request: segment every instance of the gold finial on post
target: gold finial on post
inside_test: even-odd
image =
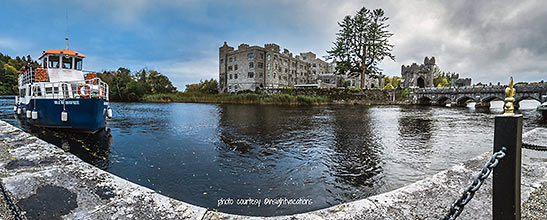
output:
[[[504,115],[509,116],[513,116],[514,114],[514,105],[515,99],[514,97],[516,93],[516,91],[513,87],[513,79],[511,75],[510,79],[509,88],[508,86],[505,90],[506,97],[504,101],[505,101],[504,110]]]

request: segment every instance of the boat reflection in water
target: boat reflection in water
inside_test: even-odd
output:
[[[94,133],[90,133],[68,132],[64,129],[45,128],[34,126],[22,120],[19,120],[21,127],[27,132],[49,143],[53,144],[62,149],[75,155],[86,162],[91,164],[101,169],[106,170],[109,168],[110,163],[109,157],[111,153],[110,148],[113,141],[110,128],[106,127]]]

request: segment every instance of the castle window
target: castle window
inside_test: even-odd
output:
[[[232,79],[232,74],[229,74],[229,79]]]
[[[270,74],[268,72],[267,76],[268,80],[270,78]]]
[[[237,61],[237,56],[234,56],[234,62]]]
[[[248,59],[253,59],[254,57],[254,53],[248,53]]]
[[[254,63],[253,62],[249,62],[249,68],[254,68]]]
[[[267,70],[270,70],[271,68],[271,64],[269,62],[267,65]]]
[[[288,73],[288,69],[286,67],[284,70],[285,73]]]
[[[263,59],[263,54],[261,52],[259,55],[260,59]]]
[[[220,64],[221,64],[225,61],[223,59],[220,59]]]
[[[268,54],[267,57],[268,62],[271,58],[271,55]]]
[[[263,77],[263,73],[260,73],[259,76],[260,78]]]
[[[314,67],[318,66],[314,63],[313,66]]]
[[[238,79],[238,74],[234,74],[234,79]]]
[[[234,70],[238,70],[238,65],[236,63],[234,66]],[[236,76],[236,78],[237,78],[237,77]]]
[[[276,55],[274,55],[274,60],[277,60],[278,56]]]
[[[258,68],[263,68],[263,63],[262,62],[258,62]]]
[[[233,67],[232,66],[228,66],[228,70],[231,71],[233,70]]]
[[[248,72],[248,77],[250,78],[254,78],[254,73],[252,72]]]
[[[233,58],[231,57],[229,57],[229,62],[232,62],[233,60]]]

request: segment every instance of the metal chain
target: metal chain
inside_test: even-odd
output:
[[[522,148],[533,150],[540,151],[547,151],[547,146],[535,145],[534,144],[522,143]]]
[[[502,147],[500,151],[493,153],[493,154],[488,161],[483,167],[479,173],[475,175],[473,180],[471,184],[466,187],[460,198],[455,201],[451,206],[448,214],[447,214],[441,219],[446,220],[454,220],[460,215],[464,208],[467,203],[473,198],[475,193],[482,185],[484,181],[490,174],[493,168],[496,167],[499,162],[499,160],[506,156],[505,155],[506,148]]]
[[[4,186],[0,181],[0,189],[3,195],[4,199],[8,205],[10,210],[13,215],[15,220],[25,220],[24,216],[21,213],[19,209],[15,204],[11,198],[11,197],[7,192],[4,187]]]

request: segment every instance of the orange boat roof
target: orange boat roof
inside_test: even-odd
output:
[[[41,59],[44,55],[49,54],[62,54],[78,56],[82,58],[85,58],[85,55],[75,51],[62,49],[56,49],[54,50],[50,50],[44,51],[42,55],[37,59]]]

